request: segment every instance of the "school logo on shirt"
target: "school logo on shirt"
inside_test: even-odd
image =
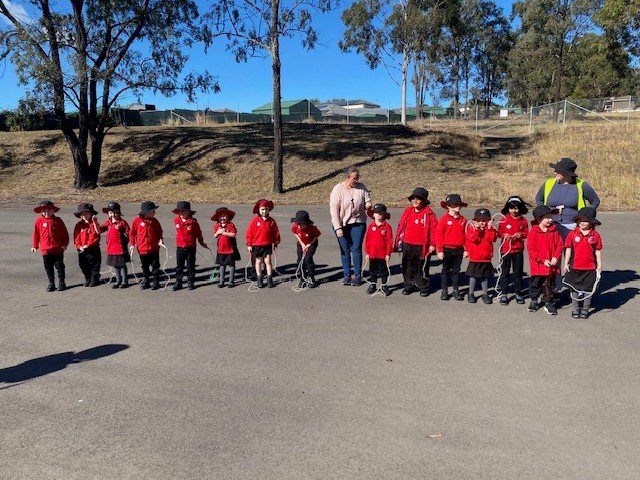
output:
[[[193,228],[191,226],[187,226],[187,230],[191,230]]]
[[[176,228],[180,228],[180,225],[179,224],[175,224]]]
[[[378,228],[374,226],[373,228],[372,226],[372,231],[374,231],[374,233],[377,229]]]
[[[46,223],[47,222],[43,223],[43,227],[47,227],[49,225]]]
[[[595,237],[591,236],[588,237],[588,242],[591,244],[595,244],[596,242]]]
[[[420,220],[416,219],[415,222],[415,224],[419,224],[420,222]]]
[[[258,227],[261,226],[261,222],[257,222],[256,224]]]
[[[449,225],[449,226],[453,224],[453,223],[450,219],[448,222],[447,220],[447,225]]]
[[[145,226],[145,222],[140,222],[140,226],[143,227]]]
[[[507,229],[511,229],[512,227],[512,225],[508,224],[506,226]]]
[[[386,229],[381,229],[381,234],[385,235],[386,233]]]
[[[581,241],[581,238],[578,236],[575,237],[575,242],[578,243]]]

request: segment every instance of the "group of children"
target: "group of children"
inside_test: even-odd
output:
[[[512,273],[516,303],[524,304],[523,282],[524,248],[528,251],[530,265],[529,312],[543,307],[550,314],[555,315],[554,294],[564,248],[565,283],[579,296],[573,296],[572,317],[588,319],[590,303],[602,268],[602,239],[594,227],[600,224],[590,206],[582,208],[575,219],[577,226],[564,243],[553,222],[553,216],[559,212],[543,205],[534,208],[531,230],[525,216],[528,212],[527,205],[520,196],[512,196],[507,200],[495,228],[490,210],[481,207],[469,222],[459,211],[467,205],[458,194],[449,194],[440,206],[446,211],[439,220],[431,208],[427,190],[419,186],[408,198],[410,205],[402,212],[394,238],[386,206],[376,203],[367,213],[372,220],[367,229],[364,242],[369,279],[368,295],[376,292],[378,279],[382,293],[388,295],[389,262],[392,252],[401,252],[404,283],[403,296],[418,290],[422,297],[428,296],[431,257],[435,254],[442,263],[441,300],[464,300],[460,285],[461,264],[464,258],[470,259],[466,273],[469,278],[468,302],[477,303],[475,291],[479,282],[484,304],[493,303],[488,291],[495,242],[501,239],[497,289],[500,305],[508,305],[509,277]],[[113,268],[116,279],[113,288],[128,288],[127,267],[135,247],[139,254],[143,278],[140,288],[156,290],[160,287],[160,249],[164,248],[162,227],[155,216],[158,206],[152,202],[143,202],[139,213],[130,225],[123,219],[120,204],[113,202],[101,210],[109,217],[101,224],[91,203],[81,203],[74,215],[80,219],[74,228],[73,241],[78,253],[78,261],[88,287],[99,285],[101,259],[100,236],[106,232],[107,265]],[[47,291],[55,290],[55,269],[58,274],[58,291],[66,290],[64,252],[69,242],[66,225],[55,213],[60,209],[47,199],[33,210],[41,216],[35,221],[32,251],[41,250],[48,279]],[[258,287],[273,287],[274,256],[281,240],[277,222],[269,215],[275,203],[262,198],[253,207],[254,216],[247,226],[245,240],[256,274]],[[187,286],[191,290],[195,288],[196,244],[209,249],[189,202],[180,201],[173,211],[176,234],[176,264],[174,290],[181,290],[186,267]],[[241,259],[236,240],[237,229],[232,221],[236,213],[222,206],[213,214],[213,236],[217,243],[218,287],[235,286],[235,262]],[[295,237],[301,282],[312,288],[316,286],[314,257],[321,234],[305,210],[300,210],[291,220],[291,232]]]

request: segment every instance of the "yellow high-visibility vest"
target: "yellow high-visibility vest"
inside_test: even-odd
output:
[[[583,191],[583,180],[576,178],[576,185],[578,193],[578,202],[577,209],[579,210],[586,206],[585,203]],[[556,183],[556,178],[550,178],[545,182],[543,202],[546,205],[550,193],[553,187]]]

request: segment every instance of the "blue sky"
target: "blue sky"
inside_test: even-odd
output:
[[[282,78],[282,96],[284,100],[310,98],[324,100],[334,98],[362,98],[379,104],[383,107],[398,107],[400,103],[400,89],[391,79],[383,67],[373,70],[367,67],[362,57],[354,53],[342,53],[337,44],[343,35],[344,27],[340,19],[341,12],[352,2],[348,0],[335,11],[327,14],[314,16],[314,25],[320,35],[320,42],[314,50],[306,51],[297,39],[283,39],[281,46]],[[201,46],[194,46],[190,53],[190,59],[185,72],[190,70],[201,71],[205,69],[217,76],[222,92],[215,94],[201,94],[195,103],[188,104],[185,97],[181,95],[167,98],[161,95],[154,95],[149,92],[142,95],[141,102],[155,104],[158,109],[181,108],[229,108],[234,110],[249,111],[257,106],[271,101],[271,59],[253,58],[246,63],[236,63],[231,53],[225,50],[224,40],[220,39],[206,54]],[[12,64],[3,61],[0,65],[0,109],[15,108],[19,99],[23,96],[25,87],[18,86]],[[507,16],[510,12],[512,0],[497,0],[497,4],[504,9]],[[136,96],[130,95],[119,102],[122,106],[137,101]],[[413,105],[414,94],[410,85],[408,91],[408,104]]]

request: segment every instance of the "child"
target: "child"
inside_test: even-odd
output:
[[[365,292],[370,295],[374,293],[377,289],[377,279],[381,278],[382,285],[381,289],[385,296],[389,295],[390,291],[387,285],[389,273],[388,263],[393,247],[393,236],[391,226],[386,222],[390,217],[385,204],[375,204],[372,208],[367,211],[368,216],[375,221],[368,226],[365,238],[365,250],[366,256],[369,260],[369,269],[371,276],[371,284]]]
[[[213,228],[213,235],[217,242],[217,251],[216,262],[219,266],[219,279],[218,288],[224,287],[225,283],[226,268],[229,267],[229,279],[226,285],[232,289],[235,285],[235,262],[241,258],[238,250],[236,237],[237,233],[237,228],[231,221],[235,216],[235,212],[224,207],[217,208],[211,220],[216,222]]]
[[[595,218],[595,210],[590,207],[582,207],[574,219],[577,224],[577,228],[567,236],[565,243],[565,270],[564,283],[571,287],[574,291],[587,292],[588,296],[575,297],[572,293],[572,318],[588,319],[589,315],[589,310],[597,276],[602,270],[602,261],[601,252],[603,245],[599,234],[594,227],[602,223]]]
[[[174,291],[180,290],[182,286],[183,271],[186,263],[187,268],[188,290],[195,290],[196,246],[196,240],[203,248],[209,248],[204,242],[202,232],[198,222],[193,216],[196,212],[192,210],[188,201],[179,201],[176,208],[172,212],[177,215],[174,219],[174,223],[176,230],[176,272],[175,283],[172,289]]]
[[[247,249],[253,256],[255,260],[255,268],[257,276],[257,284],[258,288],[264,287],[262,268],[264,263],[267,273],[267,285],[270,289],[274,287],[272,275],[273,270],[271,258],[281,240],[279,229],[275,220],[269,216],[270,212],[274,207],[274,202],[264,199],[260,199],[253,207],[254,218],[249,222],[246,233],[246,239]]]
[[[466,234],[466,249],[470,260],[466,273],[469,278],[469,284],[468,303],[476,303],[477,299],[474,294],[477,281],[480,280],[482,291],[482,301],[486,304],[492,304],[492,299],[488,292],[488,287],[489,277],[492,272],[493,268],[491,261],[493,254],[493,245],[498,237],[498,232],[491,226],[491,214],[489,210],[485,208],[475,210],[473,220],[470,224],[473,228],[469,229]]]
[[[442,287],[441,300],[449,300],[448,287],[448,281],[450,276],[453,289],[453,299],[461,301],[465,298],[459,291],[459,275],[462,259],[468,255],[465,249],[465,229],[467,221],[465,217],[460,214],[461,207],[466,207],[467,203],[462,202],[460,195],[456,194],[449,194],[444,201],[440,205],[448,211],[438,222],[435,234],[435,240],[438,258],[442,261]]]
[[[507,201],[501,212],[504,218],[498,222],[498,233],[502,241],[500,248],[501,261],[500,266],[500,276],[498,282],[498,289],[500,293],[500,305],[509,305],[507,296],[510,270],[513,269],[513,279],[516,301],[519,305],[525,303],[522,291],[522,285],[524,258],[524,242],[529,232],[527,219],[523,216],[528,213],[527,205],[520,196],[512,196]]]
[[[80,268],[85,277],[84,287],[94,287],[99,285],[100,281],[101,252],[100,247],[100,229],[96,216],[98,212],[94,210],[93,205],[88,203],[80,203],[74,215],[81,219],[75,226],[73,236],[74,240],[74,244],[78,252],[78,259]]]
[[[555,289],[556,275],[559,271],[559,261],[561,257],[563,243],[559,233],[553,222],[553,216],[559,212],[545,205],[539,205],[533,211],[534,220],[532,222],[533,226],[528,236],[527,249],[529,255],[530,269],[531,274],[529,295],[532,300],[527,311],[534,312],[539,309],[538,298],[541,292],[545,310],[549,315],[557,315],[557,310],[553,302],[553,293]]]
[[[143,280],[140,287],[143,290],[150,288],[153,290],[159,290],[160,253],[159,255],[160,246],[163,245],[163,231],[159,221],[155,217],[157,206],[154,202],[146,201],[141,203],[141,210],[136,218],[133,219],[130,234],[130,242],[131,248],[136,247],[140,257]],[[149,283],[151,275],[153,279],[153,283]]]
[[[48,285],[45,291],[50,292],[56,290],[55,284],[54,267],[58,274],[58,291],[62,291],[66,290],[65,277],[64,252],[69,244],[69,237],[67,228],[62,219],[54,215],[60,210],[51,200],[42,200],[38,206],[34,208],[34,212],[42,215],[35,221],[32,239],[32,246],[31,251],[36,252],[39,248],[43,256],[44,268],[48,278]]]
[[[102,209],[103,213],[107,213],[109,218],[99,228],[100,232],[107,232],[107,265],[113,267],[115,271],[116,281],[111,288],[129,288],[128,278],[127,263],[131,261],[130,255],[127,248],[130,229],[129,225],[122,217],[120,204],[116,202],[110,202],[107,207]]]
[[[395,250],[402,253],[402,270],[404,281],[403,295],[410,295],[417,287],[421,297],[427,297],[429,293],[429,271],[432,254],[435,250],[435,232],[437,224],[436,214],[429,208],[428,191],[421,187],[417,187],[407,199],[412,203],[404,211],[398,224],[395,242]]]
[[[317,249],[318,243],[318,238],[321,233],[310,218],[307,211],[301,210],[296,212],[296,216],[291,219],[292,226],[291,230],[297,241],[297,264],[303,261],[302,270],[303,268],[303,278],[301,278],[298,286],[302,287],[306,281],[309,288],[315,288],[317,285],[315,278],[315,264],[313,258]]]

